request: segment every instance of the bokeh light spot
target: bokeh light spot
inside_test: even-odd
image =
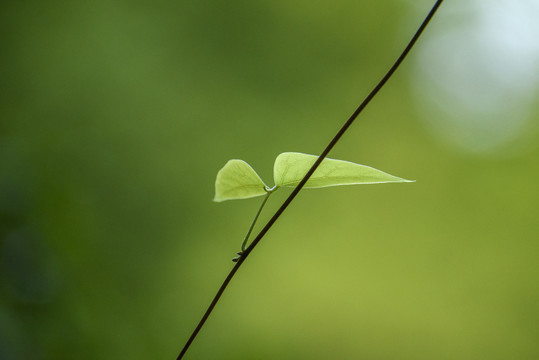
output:
[[[425,43],[418,50],[416,72],[417,79],[415,91],[420,108],[424,109],[426,122],[430,129],[447,143],[461,150],[478,153],[494,153],[515,144],[519,144],[530,128],[531,123],[530,114],[536,98],[539,73],[539,3],[531,0],[518,1],[500,0],[486,2],[478,0],[455,4],[447,9],[451,13],[443,19],[441,31],[425,39]]]

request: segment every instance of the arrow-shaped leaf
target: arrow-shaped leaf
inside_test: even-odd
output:
[[[218,172],[215,184],[215,194],[214,201],[219,202],[232,199],[250,198],[266,194],[266,186],[259,176],[251,166],[242,160],[233,159],[227,162],[223,168]]]
[[[384,183],[395,182],[413,182],[386,173],[368,166],[358,164],[346,161],[325,158],[317,169],[307,182],[304,188],[313,188],[343,185]],[[295,187],[302,179],[315,162],[318,156],[292,152],[287,152],[279,155],[276,159],[274,166],[274,180],[276,186]]]

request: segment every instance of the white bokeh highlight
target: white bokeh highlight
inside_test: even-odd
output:
[[[520,139],[532,128],[533,119],[532,110],[538,100],[539,67],[539,0],[469,0],[445,4],[446,13],[434,34],[425,38],[416,55],[416,87],[415,91],[418,108],[425,111],[425,122],[435,135],[447,144],[462,151],[477,153],[493,153],[507,148],[509,144],[518,144]]]

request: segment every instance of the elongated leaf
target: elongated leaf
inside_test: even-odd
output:
[[[386,173],[371,167],[345,161],[325,158],[305,185],[305,188],[313,188],[343,185],[384,183],[395,182],[413,182]],[[318,156],[292,152],[287,152],[279,155],[276,159],[274,166],[274,181],[277,186],[294,187],[298,184],[315,162]]]
[[[218,172],[215,184],[215,194],[214,201],[219,202],[227,200],[235,199],[250,198],[266,194],[265,185],[264,183],[252,167],[242,160],[233,159],[227,162],[223,168]]]

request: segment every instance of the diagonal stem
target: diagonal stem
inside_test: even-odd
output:
[[[236,264],[232,269],[217,292],[210,305],[183,348],[176,360],[182,359],[193,341],[213,310],[228,285],[238,270],[249,255],[281,215],[296,196],[323,160],[337,143],[359,115],[386,83],[391,77],[406,57],[444,0],[437,0],[433,7],[417,31],[399,57],[385,75],[354,112],[333,138],[304,177],[252,242],[245,250],[239,258]]]

